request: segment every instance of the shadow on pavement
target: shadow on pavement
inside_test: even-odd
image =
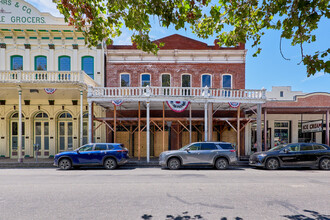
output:
[[[315,211],[307,210],[302,210],[305,212],[301,214],[291,215],[286,215],[282,216],[288,219],[295,220],[316,220],[314,219],[321,220],[330,220],[330,215],[321,214]],[[305,215],[308,214],[312,216],[313,217],[309,217]]]
[[[191,216],[187,211],[179,215],[166,215],[165,220],[202,220],[205,218],[201,215],[195,215]],[[148,220],[152,220],[153,218],[153,216],[148,214],[143,214],[145,215],[141,216],[141,219]],[[233,218],[236,220],[243,220],[243,218],[237,217]],[[225,217],[221,217],[220,220],[227,220],[227,218]]]

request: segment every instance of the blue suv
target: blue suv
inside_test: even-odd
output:
[[[98,166],[103,165],[105,169],[114,169],[121,165],[125,164],[129,158],[128,151],[122,144],[116,143],[93,143],[91,144],[87,144],[73,151],[64,152],[58,153],[60,154],[55,155],[54,161],[54,165],[63,170],[67,170],[73,167],[88,166],[94,166],[94,165]]]

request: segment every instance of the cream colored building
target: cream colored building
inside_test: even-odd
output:
[[[104,46],[102,41],[96,48],[88,48],[85,44],[83,32],[77,31],[65,23],[63,18],[54,17],[48,13],[42,13],[33,6],[22,0],[0,1],[0,157],[19,158],[19,162],[25,157],[34,157],[36,154],[34,146],[38,145],[41,149],[38,153],[39,157],[48,158],[61,151],[74,149],[88,141],[88,115],[87,92],[88,87],[104,86]],[[100,127],[95,131],[94,138],[95,142],[105,142],[104,127]],[[95,106],[94,115],[101,118],[104,113],[102,109]]]

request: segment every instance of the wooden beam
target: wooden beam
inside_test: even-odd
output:
[[[235,132],[237,132],[236,128],[228,121],[226,120],[227,123],[233,128]]]
[[[178,120],[176,121],[180,123],[178,124],[181,124],[184,128],[185,129],[188,131],[190,130],[180,121]]]
[[[238,106],[237,109],[237,144],[238,156],[240,156],[240,106]]]

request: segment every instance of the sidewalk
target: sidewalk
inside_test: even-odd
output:
[[[0,158],[0,169],[9,168],[55,168],[53,165],[54,160],[52,159],[38,158],[38,162],[37,163],[35,158],[24,158],[23,163],[20,163],[16,160],[18,159]],[[158,163],[158,158],[150,158],[150,160],[148,164],[146,158],[142,158],[139,160],[136,158],[131,158],[127,164],[123,165],[123,167],[160,167]],[[238,162],[237,166],[244,167],[244,166],[248,166],[248,161],[238,161]]]

